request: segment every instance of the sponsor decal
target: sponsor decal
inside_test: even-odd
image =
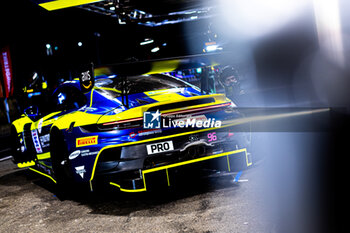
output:
[[[161,114],[158,109],[156,112],[144,112],[143,121],[144,121],[143,128],[146,129],[160,129],[161,127],[161,117],[160,119]]]
[[[84,177],[85,171],[86,173],[85,166],[83,165],[81,166],[75,167],[76,173],[80,175],[83,180]]]
[[[47,134],[39,137],[40,139],[41,144],[43,148],[49,147],[50,143],[50,134]]]
[[[80,74],[79,80],[80,82],[81,90],[86,93],[92,89],[94,85],[94,69],[93,64],[89,64],[88,66],[84,65],[86,67],[82,67],[83,69],[83,70]]]
[[[138,131],[138,135],[140,136],[144,136],[153,134],[157,133],[161,133],[163,131],[160,129],[148,129],[146,130],[142,130]]]
[[[209,133],[207,134],[208,140],[208,142],[216,141],[217,139],[216,132],[211,132],[213,133]]]
[[[38,130],[39,134],[41,134],[43,121],[43,118],[39,120],[38,126]]]
[[[81,73],[82,79],[81,77],[82,81],[82,85],[84,86],[84,88],[88,89],[90,88],[92,84],[91,79],[90,71],[85,71],[87,72],[83,72]]]
[[[85,146],[94,145],[98,144],[98,136],[89,136],[91,137],[77,138],[76,141],[76,147],[81,147]]]
[[[81,153],[80,150],[77,150],[73,152],[69,155],[68,159],[69,158],[71,160],[72,160],[78,157],[80,154]]]
[[[91,152],[90,150],[77,150],[73,152],[69,155],[69,159],[72,160],[76,158],[80,155],[81,157],[93,155],[97,155],[99,152],[100,151],[95,151]]]
[[[173,143],[172,141],[164,141],[166,142],[161,142],[147,145],[146,144],[147,152],[149,155],[152,154],[161,153],[174,150]]]
[[[39,139],[37,130],[32,130],[31,132],[34,145],[35,148],[37,153],[43,153],[41,145]]]
[[[85,156],[96,155],[100,152],[99,151],[95,151],[91,152],[90,150],[82,150],[81,152],[81,156],[84,157]]]
[[[135,132],[131,132],[129,135],[130,138],[135,138],[137,136],[143,136],[152,135],[157,133],[161,133],[163,131],[160,129],[146,129],[144,130],[139,130],[136,134]]]
[[[41,169],[46,173],[50,175],[52,174],[50,169],[43,165],[39,163],[37,163],[37,167]]]
[[[5,46],[7,47],[2,48],[0,52],[0,61],[2,73],[4,84],[5,93],[1,93],[2,94],[0,97],[4,97],[7,98],[13,94],[14,87],[13,82],[13,78],[12,65],[10,53],[9,46]],[[4,94],[6,95],[3,96],[3,94]],[[1,85],[0,87],[1,89]]]

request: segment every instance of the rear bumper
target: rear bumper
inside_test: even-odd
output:
[[[172,186],[172,184],[176,183],[176,177],[179,172],[183,174],[186,173],[196,174],[202,169],[209,169],[221,171],[234,172],[244,170],[252,165],[251,157],[245,148],[243,149],[235,150],[218,154],[207,156],[185,161],[157,167],[149,169],[140,169],[133,172],[133,179],[127,179],[119,174],[116,176],[111,176],[107,178],[109,184],[118,188],[124,192],[141,192],[149,190],[155,187],[166,186]]]

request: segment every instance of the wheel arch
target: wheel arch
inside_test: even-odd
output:
[[[33,122],[28,116],[24,115],[22,115],[22,117],[12,122],[11,127],[13,126],[16,129],[17,133],[22,133],[24,129],[24,125],[28,123],[33,123]]]

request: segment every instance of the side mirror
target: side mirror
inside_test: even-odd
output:
[[[39,110],[37,106],[30,106],[24,110],[24,114],[28,116],[29,118],[34,119],[39,115]]]

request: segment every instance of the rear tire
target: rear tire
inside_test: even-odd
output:
[[[52,167],[55,178],[57,183],[60,187],[61,188],[66,188],[73,184],[74,179],[71,173],[70,165],[68,157],[68,151],[66,141],[63,135],[57,128],[53,128],[50,135],[50,152],[52,163]]]
[[[70,163],[68,149],[67,145],[66,140],[60,130],[56,128],[52,128],[50,135],[50,151],[53,171],[55,179],[57,183],[57,190],[56,194],[60,197],[58,198],[63,199],[80,198],[85,195],[79,195],[85,193],[90,190],[88,184],[75,182]]]

